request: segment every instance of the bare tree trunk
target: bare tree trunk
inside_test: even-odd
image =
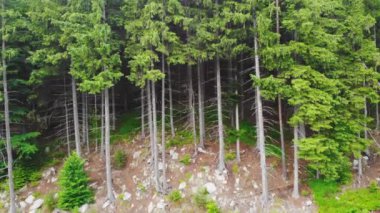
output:
[[[145,105],[144,92],[144,88],[142,88],[141,91],[141,137],[143,141],[145,138]]]
[[[201,70],[202,63],[200,59],[198,59],[197,67],[197,71],[198,91],[198,102],[199,130],[199,141],[200,141],[198,146],[203,149],[205,148],[204,144],[205,136],[205,130],[204,115],[204,111],[203,92],[203,87],[202,85],[203,83],[201,75],[202,75]]]
[[[66,135],[66,139],[68,155],[70,155],[71,154],[70,141],[69,123],[69,122],[67,102],[66,85],[66,76],[64,76],[64,99],[65,115],[65,121]]]
[[[236,102],[235,107],[235,128],[238,133],[240,131],[240,127],[239,110],[239,102]],[[241,159],[240,156],[240,138],[238,137],[236,141],[236,159],[239,163]],[[235,75],[235,80],[236,84],[235,93],[236,97],[238,97],[238,87],[237,89],[238,81],[238,77],[237,79],[238,74],[236,72]]]
[[[76,151],[79,157],[80,155],[81,157],[81,146],[80,142],[79,125],[78,108],[77,98],[76,87],[76,82],[73,76],[72,79],[72,92],[73,106],[74,124],[75,141],[76,147]]]
[[[267,172],[266,165],[265,144],[264,125],[263,110],[261,98],[261,92],[259,86],[256,86],[256,88],[257,120],[258,124],[257,123],[257,128],[260,156],[260,163],[262,179],[262,203],[265,208],[267,206],[266,205],[268,201],[268,189]],[[260,68],[258,50],[258,40],[257,35],[255,32],[254,39],[255,61],[255,70],[256,78],[260,79]],[[254,29],[257,29],[256,17],[254,17]]]
[[[159,175],[158,160],[157,133],[157,117],[156,102],[156,98],[155,83],[156,82],[152,81],[152,94],[151,92],[152,98],[152,108],[153,126],[153,142],[154,160],[154,173],[156,188],[157,191],[162,191],[160,190],[159,179]]]
[[[293,190],[292,197],[298,199],[299,197],[299,179],[298,175],[299,171],[298,160],[298,144],[297,146],[298,140],[299,131],[298,128],[299,128],[298,125],[295,125],[294,128],[294,157],[293,170],[294,174],[293,185]]]
[[[90,153],[89,134],[89,124],[88,119],[89,121],[88,105],[88,97],[86,94],[85,101],[85,108],[86,114],[85,118],[86,118],[85,122],[86,132],[86,136],[85,134],[86,138],[87,152],[88,153]]]
[[[174,137],[175,135],[174,120],[173,115],[173,108],[172,91],[172,87],[171,76],[171,72],[170,65],[168,65],[168,76],[169,92],[169,112],[170,120],[171,136]]]
[[[110,121],[109,102],[109,94],[108,89],[107,87],[104,91],[105,101],[105,146],[106,166],[106,177],[107,195],[107,199],[112,203],[115,199],[113,192],[112,181],[111,165],[110,146]]]
[[[281,97],[279,94],[278,99],[278,111],[279,123],[280,139],[282,155],[281,154],[282,170],[282,175],[285,180],[287,179],[286,160],[286,154],[284,137],[283,126],[283,121],[282,116],[283,118],[282,108],[282,104]],[[280,24],[279,13],[280,9],[279,0],[275,0],[276,8],[276,32],[279,36],[280,38]],[[278,39],[278,44],[280,43],[280,39]]]
[[[104,119],[105,115],[104,117],[105,112],[104,107],[105,109],[104,105],[105,101],[104,95],[104,91],[102,91],[101,98],[101,103],[102,101],[101,106],[101,146],[100,150],[102,159],[104,159],[104,155],[105,153],[104,148],[105,150],[104,145],[105,137],[104,126],[105,124]]]
[[[154,166],[154,160],[155,162],[154,155],[154,137],[152,120],[153,120],[152,112],[151,89],[151,82],[149,79],[147,82],[147,88],[146,86],[147,91],[148,103],[148,116],[149,134],[150,143],[151,157],[151,163],[152,169]]]
[[[95,132],[94,130],[95,134],[95,152],[99,151],[98,150],[98,122],[97,117],[98,119],[97,110],[97,96],[95,93],[94,98],[94,112],[95,128],[94,126]]]
[[[16,213],[16,197],[14,188],[13,167],[13,158],[12,153],[11,134],[10,125],[9,106],[9,102],[7,80],[7,76],[6,51],[6,47],[4,38],[5,36],[5,19],[4,15],[5,11],[5,0],[3,0],[2,3],[2,40],[2,57],[3,79],[3,89],[4,95],[3,93],[4,103],[4,114],[5,130],[6,138],[7,160],[8,175],[9,193],[10,202],[9,213]]]
[[[189,117],[190,125],[192,129],[193,134],[194,152],[196,155],[197,151],[197,134],[195,121],[195,117],[194,100],[193,102],[194,96],[193,86],[192,77],[192,69],[191,65],[187,65],[187,69],[188,87],[188,105],[190,113],[189,112]]]
[[[116,128],[116,111],[115,100],[115,96],[114,85],[111,90],[112,94],[112,130],[115,130]]]
[[[87,142],[86,141],[86,121],[85,123],[86,117],[85,100],[85,95],[86,94],[82,93],[82,99],[81,97],[82,103],[82,142],[84,146]]]
[[[222,102],[221,85],[220,66],[220,59],[218,54],[216,54],[216,68],[217,98],[217,103],[218,123],[218,127],[219,147],[219,157],[218,168],[219,172],[223,172],[226,169],[224,159],[224,136],[223,123],[222,106]]]
[[[162,90],[161,99],[162,97],[161,104],[161,118],[162,116],[161,123],[162,128],[161,131],[161,138],[162,156],[162,162],[163,166],[162,177],[162,193],[166,194],[167,189],[166,174],[166,153],[165,130],[165,116],[166,118],[165,111],[165,78],[163,78],[161,82],[162,82]],[[162,71],[165,75],[165,58],[163,54],[162,55]]]

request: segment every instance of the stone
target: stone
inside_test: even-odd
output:
[[[157,209],[165,209],[166,204],[167,205],[164,201],[165,200],[160,200],[157,204]]]
[[[35,199],[33,195],[29,195],[25,200],[26,203],[31,204],[33,203],[34,199]]]
[[[129,192],[125,192],[124,194],[123,192],[123,200],[125,201],[129,200],[128,201],[130,200],[132,196]]]
[[[158,169],[162,171],[164,167],[163,163],[161,162],[159,162],[158,165]]]
[[[229,205],[231,208],[235,207],[236,204],[235,201],[231,201]]]
[[[22,201],[19,203],[20,209],[24,209],[27,205],[27,203],[23,201]]]
[[[29,209],[31,211],[35,210],[41,207],[44,201],[43,199],[39,199],[35,200]]]
[[[52,177],[51,182],[53,183],[57,181],[58,179],[56,177]]]
[[[306,206],[310,207],[312,205],[312,201],[311,200],[307,200],[305,203]]]
[[[107,207],[112,203],[108,200],[104,202],[102,206],[103,209],[107,208]]]
[[[82,213],[84,213],[88,210],[89,206],[88,204],[86,204],[82,205],[79,209],[79,212]]]
[[[173,152],[173,154],[171,156],[172,160],[178,160],[178,158],[179,156],[177,152]]]
[[[137,151],[133,153],[133,159],[136,159],[140,157],[141,153],[141,151]]]
[[[153,204],[151,201],[148,206],[148,213],[152,213],[154,208]]]
[[[181,182],[178,188],[180,190],[181,190],[185,189],[186,185],[186,182]]]
[[[209,194],[214,194],[212,193],[216,192],[216,187],[214,183],[210,182],[209,182],[204,185],[204,186]]]

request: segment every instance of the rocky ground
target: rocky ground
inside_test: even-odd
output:
[[[98,153],[94,153],[86,156],[87,161],[85,167],[90,177],[91,185],[95,192],[95,203],[82,206],[79,212],[187,212],[205,212],[205,210],[197,207],[194,202],[193,197],[200,188],[206,188],[211,198],[216,201],[223,212],[261,212],[260,203],[261,186],[260,182],[259,154],[247,146],[242,146],[241,162],[227,161],[227,171],[221,175],[216,170],[218,144],[209,142],[205,150],[192,157],[190,165],[185,165],[179,161],[187,154],[193,155],[193,146],[188,146],[167,149],[167,175],[169,191],[179,190],[184,198],[179,202],[172,202],[164,195],[157,193],[153,184],[148,143],[136,140],[132,143],[122,143],[113,145],[113,150],[123,149],[127,154],[127,164],[123,169],[119,170],[114,169],[112,174],[113,178],[114,191],[117,201],[112,205],[105,200],[106,194],[104,168],[104,162]],[[292,179],[285,181],[281,176],[278,158],[268,158],[268,170],[270,189],[270,212],[316,212],[317,210],[308,192],[308,188],[303,183],[301,189],[302,197],[296,200],[291,199]],[[17,197],[18,205],[22,212],[49,212],[43,208],[44,195],[52,193],[58,197],[57,174],[61,165],[47,169],[43,173],[43,178],[37,186],[29,186],[20,190]],[[368,180],[380,177],[380,169],[366,169]],[[6,200],[5,194],[1,193],[0,198]],[[288,160],[289,168],[291,168],[292,162]],[[162,170],[163,166],[161,163],[158,167]],[[53,212],[62,212],[56,208]],[[288,171],[290,177],[293,171]],[[305,178],[305,173],[300,175]],[[373,165],[379,166],[379,163]]]

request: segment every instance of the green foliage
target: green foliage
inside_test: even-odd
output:
[[[193,197],[193,199],[195,203],[198,207],[206,209],[207,212],[210,213],[219,213],[220,211],[220,210],[216,202],[210,198],[206,188],[200,188]]]
[[[361,212],[370,212],[376,210],[380,208],[380,192],[377,190],[372,190],[371,191],[372,187],[353,190],[348,190],[340,193],[339,185],[334,182],[327,182],[319,180],[315,180],[310,182],[309,184],[312,190],[314,198],[319,207],[319,212],[330,213]]]
[[[169,201],[173,202],[177,202],[181,201],[182,197],[182,195],[180,191],[178,190],[173,190],[172,193],[171,191],[167,197]]]
[[[256,138],[256,129],[254,125],[247,121],[243,120],[240,124],[240,129],[238,132],[236,129],[232,129],[228,128],[226,132],[227,132],[226,137],[226,141],[231,144],[236,142],[237,139],[240,139],[241,142],[251,146],[255,145],[257,141]]]
[[[236,163],[232,165],[232,173],[236,175],[238,174],[240,169],[239,170],[239,165]]]
[[[66,210],[71,210],[84,204],[89,203],[93,201],[93,193],[89,186],[89,179],[84,169],[84,161],[76,153],[72,153],[66,160],[60,172],[59,177],[59,187],[60,187],[58,203],[59,208]]]
[[[55,209],[57,205],[57,201],[54,197],[54,192],[51,192],[47,194],[44,198],[44,205],[49,212],[51,212]]]
[[[111,137],[111,143],[115,142],[126,141],[131,141],[132,138],[137,134],[139,129],[140,129],[140,125],[139,114],[135,112],[132,112],[124,115],[119,119],[120,125],[115,132],[112,132]]]
[[[117,150],[114,155],[114,165],[116,169],[121,169],[125,166],[126,162],[126,157],[127,157],[124,151],[122,150]]]
[[[225,160],[227,161],[231,161],[236,159],[236,154],[233,152],[229,152],[225,154]]]
[[[282,152],[281,148],[273,144],[266,143],[265,146],[265,152],[266,156],[271,156],[279,158],[281,158]]]
[[[185,154],[179,161],[185,165],[190,165],[191,163],[191,158],[190,154]]]
[[[184,145],[193,143],[193,136],[191,131],[187,130],[178,130],[180,131],[176,131],[176,133],[175,137],[171,138],[169,138],[166,142],[166,146],[169,147],[179,147]]]
[[[15,189],[19,189],[31,182],[36,182],[40,180],[42,176],[41,172],[32,167],[27,167],[23,166],[19,165],[21,166],[16,166],[14,169],[14,179]]]

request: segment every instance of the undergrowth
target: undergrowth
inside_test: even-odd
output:
[[[312,190],[313,196],[316,202],[319,207],[319,212],[324,213],[338,213],[369,212],[374,211],[380,209],[380,191],[379,187],[375,184],[371,184],[371,186],[367,188],[355,189],[351,189],[340,193],[340,185],[335,182],[328,182],[320,180],[314,180],[309,182],[309,185]]]

